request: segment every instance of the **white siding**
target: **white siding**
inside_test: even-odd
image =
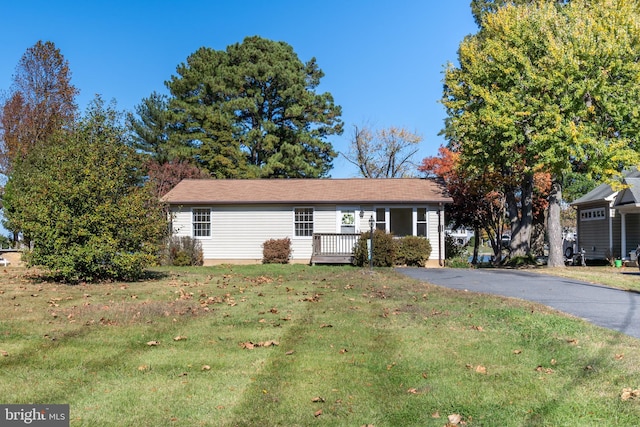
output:
[[[300,237],[294,236],[294,206],[212,206],[211,211],[211,225],[212,235],[208,238],[199,238],[202,244],[204,260],[250,260],[258,262],[262,259],[262,244],[270,239],[290,238],[292,243],[292,259],[299,261],[309,261],[312,253],[312,237]],[[192,236],[192,206],[173,208],[173,226],[174,234],[180,236]],[[314,207],[314,232],[335,232],[335,206],[330,206]]]
[[[437,210],[431,210],[427,209],[427,236],[430,242],[432,250],[431,254],[429,257],[429,263],[432,265],[439,260],[439,256],[440,254],[444,260],[444,233],[438,234],[438,215]],[[443,216],[441,225],[444,225],[444,210],[440,213]],[[440,247],[442,249],[439,253]]]
[[[260,262],[262,258],[262,244],[269,239],[290,238],[292,243],[292,257],[294,262],[309,262],[312,254],[312,237],[294,237],[294,208],[312,207],[314,211],[314,233],[339,233],[339,219],[336,214],[340,208],[334,205],[309,206],[305,205],[251,205],[247,206],[184,206],[172,208],[172,223],[174,234],[178,236],[192,236],[192,208],[211,208],[211,237],[197,238],[202,242],[204,261],[233,261]],[[437,207],[420,205],[427,208],[427,234],[432,246],[432,252],[429,258],[431,264],[438,261],[439,248],[443,245],[443,239],[439,240]],[[375,215],[375,208],[389,208],[394,206],[383,205],[377,206],[361,206],[363,217],[359,218],[359,209],[357,213],[357,232],[368,231],[370,215]],[[444,225],[444,216],[441,221]],[[444,258],[444,249],[441,254]]]

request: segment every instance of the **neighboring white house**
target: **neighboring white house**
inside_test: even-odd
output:
[[[269,239],[291,238],[293,263],[310,263],[314,254],[314,235],[325,234],[353,234],[369,230],[371,219],[375,227],[397,236],[415,235],[428,237],[433,249],[427,265],[433,266],[444,265],[444,205],[451,202],[442,184],[437,180],[416,178],[394,179],[274,179],[242,180],[230,179],[184,180],[162,198],[170,207],[173,234],[177,236],[189,236],[199,239],[202,244],[205,265],[225,263],[260,263],[262,259],[262,244]]]
[[[456,229],[446,229],[445,232],[447,235],[451,236],[457,244],[462,246],[467,245],[472,237],[474,237],[474,231],[463,227]]]

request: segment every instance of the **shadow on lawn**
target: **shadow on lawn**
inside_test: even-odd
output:
[[[158,281],[171,276],[170,272],[166,272],[154,270],[146,270],[142,273],[141,277],[136,280],[112,280],[108,279],[91,281],[89,282],[80,280],[76,281],[69,281],[61,280],[59,276],[55,272],[45,271],[47,270],[32,269],[23,276],[31,283],[58,283],[72,286],[86,284],[102,284],[118,282],[135,282]]]

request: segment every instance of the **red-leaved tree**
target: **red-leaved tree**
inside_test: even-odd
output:
[[[147,162],[147,170],[149,179],[154,183],[157,197],[161,197],[167,193],[183,179],[198,179],[211,178],[207,172],[188,162],[183,160],[173,160],[162,163],[152,159]]]
[[[9,95],[0,106],[0,173],[10,174],[15,160],[24,157],[28,151],[38,144],[45,144],[52,140],[51,136],[56,132],[70,127],[74,122],[77,108],[75,102],[78,91],[71,83],[71,73],[68,63],[53,42],[45,42],[39,41],[25,52],[16,68]]]

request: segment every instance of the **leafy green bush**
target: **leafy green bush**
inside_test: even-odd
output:
[[[284,238],[282,239],[270,239],[263,243],[263,264],[288,264],[291,254],[291,242],[289,238]]]
[[[189,236],[172,236],[168,241],[163,258],[163,263],[167,265],[180,266],[199,266],[203,265],[203,257],[202,246],[200,241]]]
[[[463,256],[465,249],[464,245],[458,244],[454,238],[450,234],[445,234],[445,258],[450,259]]]
[[[424,267],[425,263],[429,259],[432,249],[431,243],[428,238],[417,236],[406,236],[396,241],[397,248],[396,251],[396,264],[401,265]]]
[[[126,132],[119,124],[117,111],[105,108],[98,98],[90,107],[85,118],[75,125],[74,130],[62,131],[42,144],[37,144],[15,165],[6,185],[3,200],[5,224],[10,231],[22,233],[26,241],[34,244],[25,257],[28,265],[45,267],[55,279],[69,282],[111,280],[134,280],[142,277],[145,267],[155,264],[168,229],[166,218],[159,201],[145,181],[145,174],[139,154],[126,144]]]
[[[375,230],[373,237],[373,265],[377,267],[392,267],[395,263],[395,246],[392,235],[380,230]],[[370,237],[370,232],[368,231],[361,234],[360,238],[354,248],[353,264],[357,266],[365,266],[369,265],[369,251],[367,242]]]
[[[454,268],[471,268],[472,264],[468,261],[468,257],[464,256],[458,256],[453,258],[449,258],[445,260],[445,264],[447,267]]]

